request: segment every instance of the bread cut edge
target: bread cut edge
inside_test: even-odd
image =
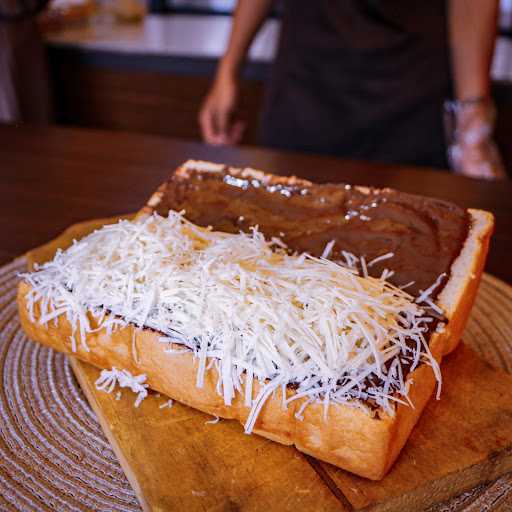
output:
[[[446,341],[443,354],[446,355],[455,349],[461,337],[473,305],[484,268],[491,236],[494,229],[494,216],[487,211],[475,209],[467,209],[470,221],[469,232],[460,253],[451,265],[450,272],[450,277],[445,286],[437,298],[437,303],[442,307],[449,322],[448,327],[450,334]]]
[[[282,390],[278,389],[266,402],[257,419],[254,432],[272,440],[288,445],[294,445],[302,452],[369,479],[378,480],[384,476],[396,459],[434,390],[436,379],[431,368],[424,363],[410,374],[406,380],[411,381],[410,396],[415,408],[399,404],[393,417],[379,411],[373,415],[361,408],[338,404],[330,404],[326,421],[322,404],[312,403],[305,408],[302,421],[294,416],[304,401],[300,398],[290,403],[286,409],[282,406]],[[129,325],[108,335],[104,329],[87,334],[88,351],[79,343],[76,352],[71,352],[71,326],[65,317],[58,317],[56,324],[40,325],[37,320],[39,313],[38,305],[35,310],[35,322],[29,319],[25,297],[31,285],[22,280],[19,285],[17,298],[21,324],[29,338],[56,350],[70,354],[101,369],[116,367],[128,370],[132,375],[146,374],[149,387],[187,405],[210,414],[229,419],[236,419],[244,424],[250,411],[238,394],[230,407],[216,391],[217,377],[215,368],[207,371],[203,389],[196,388],[197,361],[189,350],[182,354],[168,354],[159,339],[160,334],[148,329],[141,330]],[[444,354],[454,349],[459,341],[474,301],[483,269],[494,222],[492,214],[479,210],[468,210],[470,221],[469,231],[460,254],[452,265],[449,279],[437,300],[445,310],[448,321],[443,331],[431,335],[429,347],[434,357],[440,362]],[[256,381],[253,387],[253,397],[257,396],[260,386]],[[294,391],[286,387],[286,395],[291,396]],[[131,345],[135,339],[136,351]]]

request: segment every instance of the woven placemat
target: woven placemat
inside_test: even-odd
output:
[[[47,511],[140,511],[136,497],[107,441],[95,416],[78,386],[66,357],[29,341],[21,330],[17,314],[15,298],[18,273],[26,270],[26,259],[20,258],[0,268],[0,432],[0,510]],[[487,274],[482,281],[477,301],[463,339],[492,365],[512,373],[512,288]],[[501,511],[512,510],[512,475],[507,475],[493,483],[476,488],[443,504],[432,507],[429,512],[454,512]]]
[[[2,385],[0,391],[0,510],[52,511],[140,511],[140,506],[95,416],[76,382],[66,356],[28,341],[20,328],[15,301],[17,274],[26,270],[26,260],[22,257],[0,269],[0,373]]]

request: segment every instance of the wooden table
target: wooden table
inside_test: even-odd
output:
[[[0,125],[0,214],[3,236],[0,248],[0,263],[4,263],[18,255],[54,237],[67,226],[80,220],[136,211],[171,171],[188,158],[204,159],[238,165],[246,165],[279,174],[294,174],[320,182],[337,181],[381,187],[389,186],[405,191],[447,199],[466,207],[482,208],[495,213],[497,224],[486,271],[512,284],[512,266],[509,262],[512,251],[512,181],[484,182],[432,170],[386,165],[246,147],[219,148],[180,140],[141,135],[79,129],[14,126]]]
[[[67,226],[81,220],[137,210],[165,177],[179,164],[189,157],[257,167],[276,173],[292,173],[319,181],[342,181],[383,187],[388,186],[451,200],[463,205],[488,209],[497,215],[497,230],[487,271],[512,283],[512,271],[507,261],[512,249],[512,182],[486,183],[429,170],[344,161],[338,159],[249,148],[215,148],[183,141],[138,135],[73,129],[16,127],[0,126],[0,167],[3,178],[0,183],[0,214],[4,231],[3,243],[0,247],[0,264],[54,237]],[[315,506],[332,510],[361,508],[369,503],[389,504],[394,499],[425,502],[450,496],[454,485],[450,475],[457,474],[459,490],[502,474],[494,472],[501,453],[509,454],[503,448],[508,438],[510,409],[508,376],[496,373],[464,347],[444,363],[444,371],[459,376],[447,380],[443,393],[448,404],[456,403],[460,409],[446,409],[442,416],[437,402],[433,401],[415,431],[386,486],[359,479],[328,465],[293,458],[288,466],[278,461],[289,461],[286,447],[275,445],[269,464],[277,468],[298,468],[303,480],[324,494],[315,495]],[[480,313],[475,346],[489,347],[491,338],[500,339],[508,352],[508,317],[504,308],[496,308],[504,318],[504,327],[492,319],[489,337],[484,327],[490,316],[488,307],[481,309],[477,303],[474,314]],[[217,453],[224,453],[226,435],[232,435],[233,422],[223,422],[218,428],[193,439],[201,439],[202,445],[193,446],[194,453],[211,453],[210,460],[216,461]],[[259,503],[260,496],[273,496],[259,481],[252,487],[254,480],[252,473],[248,473],[239,488],[252,488],[251,492],[236,491],[242,502]],[[432,461],[430,453],[423,451],[426,437],[441,455],[439,469],[426,486],[423,472],[411,471],[410,461],[422,469]],[[465,465],[464,471],[453,472],[451,447],[455,423],[462,442],[461,451],[456,454]],[[483,404],[475,415],[473,401],[459,399],[463,391],[471,388],[473,376],[479,384],[478,392]],[[135,425],[133,402],[125,396],[128,417],[119,415],[119,425]],[[272,492],[285,497],[288,488],[281,486],[285,479],[278,480]],[[501,396],[499,415],[486,409],[485,404],[495,404],[496,396]],[[153,407],[167,433],[170,426],[155,402]],[[188,467],[189,452],[184,451],[176,467]],[[203,426],[205,418],[194,410],[196,431]],[[191,414],[186,407],[175,404],[173,414]],[[204,473],[210,482],[213,468],[222,467],[210,462]],[[251,436],[255,454],[259,453],[261,438]],[[139,415],[143,422],[135,431],[145,432],[147,416]],[[161,482],[151,472],[154,465],[147,464],[151,481]],[[172,457],[166,457],[174,468],[178,456],[176,451]],[[104,395],[103,399],[119,404],[111,395]],[[495,439],[499,440],[501,452],[494,450]],[[183,423],[174,419],[173,424],[181,430]],[[234,505],[227,493],[221,498]],[[221,471],[217,476],[217,483],[225,477]],[[159,450],[161,436],[155,435]],[[471,422],[460,421],[468,416],[472,418]],[[110,417],[117,417],[120,409],[116,410]],[[488,488],[502,490],[499,484]],[[496,391],[494,377],[501,388]],[[476,364],[484,374],[476,373]],[[508,500],[500,510],[507,510]],[[192,427],[187,423],[182,432]],[[438,433],[434,443],[432,432]],[[323,481],[328,487],[316,485]]]

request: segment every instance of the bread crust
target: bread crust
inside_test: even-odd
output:
[[[337,404],[330,404],[326,421],[322,404],[308,404],[303,413],[303,421],[294,416],[305,399],[297,399],[283,409],[282,391],[280,387],[267,400],[256,421],[254,432],[282,444],[295,445],[300,451],[366,478],[378,480],[384,476],[398,456],[434,389],[436,382],[431,366],[423,364],[408,375],[407,380],[411,382],[409,396],[415,408],[399,404],[393,417],[380,410],[371,413],[360,408]],[[189,349],[179,354],[170,354],[164,350],[168,347],[159,341],[160,334],[149,329],[139,329],[129,325],[109,335],[104,329],[86,335],[88,351],[80,343],[73,354],[69,338],[72,332],[68,319],[62,316],[47,325],[41,325],[37,322],[40,312],[37,303],[34,322],[29,317],[25,298],[31,286],[23,280],[19,285],[17,298],[21,324],[28,337],[58,351],[68,353],[101,369],[115,367],[127,370],[135,375],[145,373],[149,387],[187,405],[213,415],[246,423],[250,409],[244,405],[243,395],[237,394],[231,406],[226,406],[221,395],[216,392],[217,372],[214,367],[205,373],[203,389],[195,387],[198,362]],[[468,210],[471,221],[468,235],[459,256],[452,265],[450,277],[438,300],[445,311],[448,321],[443,331],[434,333],[429,340],[430,350],[438,362],[457,345],[471,309],[485,261],[494,221],[490,213],[479,210]],[[255,380],[253,387],[253,397],[257,396],[260,386]],[[287,179],[265,175],[267,180],[278,179],[281,183]],[[287,387],[285,392],[288,398],[295,392]],[[149,214],[152,208],[146,208],[141,214]],[[153,202],[149,207],[157,205],[157,193]]]

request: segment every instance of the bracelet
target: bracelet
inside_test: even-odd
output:
[[[486,103],[490,102],[490,97],[486,95],[484,96],[475,96],[460,100],[455,100],[455,102],[459,104],[461,106],[468,106],[477,104]]]
[[[476,97],[471,97],[461,100],[445,100],[444,104],[444,108],[445,114],[459,115],[460,112],[471,111],[472,107],[481,106],[487,107],[490,116],[493,117],[495,116],[495,108],[493,100],[490,96],[474,96]]]

